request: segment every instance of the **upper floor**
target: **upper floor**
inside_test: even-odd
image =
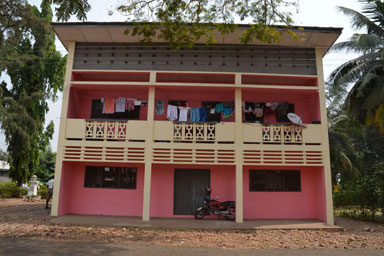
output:
[[[330,28],[305,28],[300,32],[302,40],[295,41],[283,33],[283,40],[277,45],[263,45],[259,42],[239,46],[237,30],[233,35],[216,35],[218,44],[207,46],[198,42],[195,47],[172,50],[163,42],[155,41],[150,45],[139,44],[139,38],[122,35],[127,24],[103,23],[67,23],[54,25],[55,30],[62,42],[69,50],[62,115],[65,125],[61,126],[62,137],[58,147],[65,147],[64,160],[115,160],[123,157],[124,161],[143,161],[150,149],[153,162],[208,163],[233,164],[236,160],[236,150],[241,150],[243,163],[264,163],[277,164],[276,160],[289,164],[321,165],[323,146],[327,144],[323,132],[326,122],[322,65],[322,57],[337,38],[342,30]],[[289,121],[286,113],[296,113],[307,126],[298,126]]]

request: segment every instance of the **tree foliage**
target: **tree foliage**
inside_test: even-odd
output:
[[[55,48],[55,36],[50,26],[52,15],[49,0],[43,0],[40,12],[36,6],[30,6],[25,0],[0,0],[0,6],[7,6],[2,10],[0,22],[2,30],[1,39],[1,72],[5,72],[10,78],[10,85],[3,81],[0,85],[0,123],[5,135],[10,166],[9,176],[20,184],[29,179],[38,164],[40,151],[45,149],[53,133],[53,122],[44,128],[45,116],[48,111],[47,99],[55,98],[57,91],[61,89],[63,84],[65,60]]]
[[[52,151],[50,146],[48,146],[46,150],[41,152],[39,158],[39,163],[34,171],[34,173],[38,178],[41,182],[46,182],[54,175],[55,169],[56,153]]]
[[[279,40],[283,30],[271,25],[276,24],[289,25],[285,30],[295,38],[299,38],[290,28],[292,21],[292,11],[297,10],[297,0],[180,0],[125,0],[115,9],[127,17],[127,21],[133,24],[134,28],[125,32],[132,35],[139,35],[143,37],[143,42],[150,42],[154,38],[162,39],[170,43],[172,47],[177,48],[184,46],[193,46],[197,40],[201,40],[208,44],[214,43],[214,30],[218,30],[222,34],[227,34],[233,31],[239,27],[234,23],[239,22],[253,23],[248,28],[244,29],[240,39],[241,43],[248,43],[255,39],[268,43],[272,43]],[[51,2],[59,5],[57,12],[58,20],[67,21],[71,15],[76,15],[78,19],[85,20],[87,11],[89,11],[90,7],[87,0],[72,0],[68,1],[60,0],[52,0]]]
[[[384,131],[384,23],[383,19],[384,13],[384,2],[376,0],[360,0],[363,4],[363,13],[344,7],[339,7],[342,12],[351,18],[353,27],[359,31],[363,31],[363,33],[356,33],[347,41],[336,44],[332,49],[336,51],[344,50],[361,54],[360,56],[345,63],[340,66],[331,73],[329,81],[332,87],[336,90],[343,90],[353,85],[347,96],[345,102],[345,108],[349,117],[350,123],[360,127],[364,125],[375,125],[380,131]]]

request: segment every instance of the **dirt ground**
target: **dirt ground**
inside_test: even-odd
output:
[[[361,248],[384,249],[384,225],[336,217],[336,224],[344,228],[344,232],[289,230],[226,231],[161,229],[149,228],[130,228],[74,225],[54,224],[50,222],[51,218],[49,210],[44,209],[44,201],[34,202],[25,202],[19,199],[0,200],[0,237],[13,237],[59,241],[96,241],[126,243],[134,242],[147,244],[170,245],[177,245],[239,249],[244,248],[266,249],[279,248]]]

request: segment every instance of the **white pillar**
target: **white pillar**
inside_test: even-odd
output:
[[[151,182],[152,160],[153,136],[154,117],[155,99],[155,90],[154,86],[149,88],[148,103],[147,128],[146,144],[145,155],[144,181],[143,204],[143,208],[142,221],[150,221],[150,204]]]
[[[332,194],[331,166],[330,161],[329,147],[328,128],[326,107],[325,98],[325,89],[323,69],[322,58],[323,58],[324,50],[321,48],[316,48],[316,63],[318,80],[319,92],[319,98],[321,118],[322,147],[324,168],[324,182],[323,186],[325,186],[326,210],[326,223],[329,225],[334,225],[333,203]]]
[[[63,151],[66,129],[67,113],[69,100],[70,86],[73,64],[75,48],[75,42],[68,42],[68,52],[65,77],[64,83],[62,104],[61,113],[57,152],[56,156],[55,175],[54,189],[52,199],[52,203],[51,216],[58,216],[58,210],[60,191],[62,171],[63,159]]]
[[[235,149],[236,155],[236,223],[243,223],[243,175],[242,152],[243,145],[242,116],[242,92],[240,88],[235,88],[235,110],[236,138],[235,143],[236,151]]]

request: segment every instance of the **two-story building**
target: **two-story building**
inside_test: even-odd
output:
[[[206,187],[212,187],[212,197],[236,201],[236,221],[241,223],[245,219],[318,219],[333,226],[333,216],[328,136],[322,58],[341,33],[341,28],[305,27],[298,32],[303,40],[294,40],[285,32],[277,45],[254,42],[247,45],[240,44],[239,37],[245,26],[240,25],[238,30],[229,35],[216,34],[216,44],[208,46],[199,41],[194,47],[173,50],[164,42],[155,39],[151,45],[141,44],[139,37],[128,36],[123,33],[131,25],[124,23],[87,23],[53,23],[54,30],[68,52],[57,156],[52,215],[79,214],[139,216],[146,222],[152,217],[192,217],[196,209],[202,204]],[[287,117],[287,113],[296,113],[307,126],[294,125]]]

